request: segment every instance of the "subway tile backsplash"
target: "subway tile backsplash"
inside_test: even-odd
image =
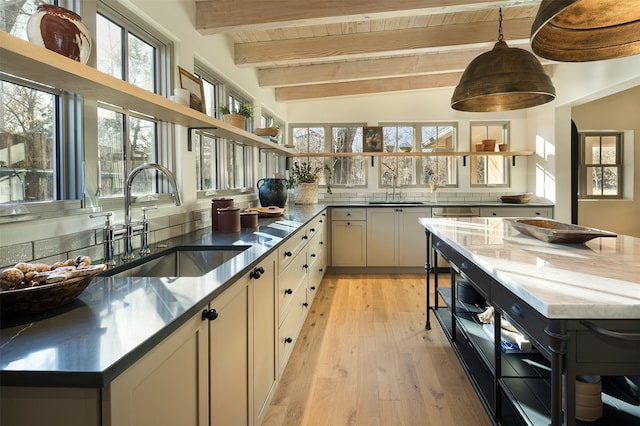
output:
[[[102,227],[51,238],[38,240],[0,247],[0,268],[12,266],[19,262],[25,261],[32,262],[40,262],[50,264],[80,255],[87,255],[96,260],[101,260],[104,256]],[[207,227],[211,225],[211,215],[210,208],[206,208],[189,212],[166,216],[150,218],[149,244],[175,237]],[[116,256],[124,252],[124,240],[120,238],[113,243]],[[140,247],[140,238],[137,234],[133,239],[133,246],[137,251]]]

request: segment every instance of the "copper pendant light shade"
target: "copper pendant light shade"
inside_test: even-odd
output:
[[[580,62],[602,60],[640,54],[640,1],[636,0],[543,0],[533,24],[531,35],[531,47],[537,55],[548,59],[567,62]]]
[[[499,38],[493,49],[480,55],[471,62],[464,72],[458,85],[455,89],[451,101],[451,107],[456,110],[474,112],[494,112],[514,110],[537,106],[554,100],[556,93],[551,80],[536,57],[531,53],[523,49],[509,47],[502,39],[501,25],[502,15],[500,11],[500,25]]]

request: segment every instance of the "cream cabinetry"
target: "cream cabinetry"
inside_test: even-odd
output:
[[[553,218],[553,207],[541,206],[513,207],[515,206],[498,206],[494,207],[480,207],[480,217],[538,217]]]
[[[195,316],[110,383],[103,396],[103,425],[121,426],[172,425],[255,425],[260,424],[276,385],[276,305],[275,301],[276,260],[275,252],[210,302],[206,309]]]
[[[367,254],[367,223],[366,208],[334,208],[331,212],[331,265],[335,267],[366,266]]]
[[[315,218],[309,228],[310,240],[308,246],[308,257],[309,265],[308,272],[309,274],[307,296],[307,303],[312,304],[327,267],[327,263],[328,259],[326,238],[327,234],[327,226],[326,213],[322,213],[319,217]]]
[[[277,297],[279,309],[278,336],[278,354],[279,376],[283,373],[305,319],[318,287],[326,269],[325,240],[326,213],[322,212],[301,229],[295,233],[278,249],[279,263],[278,295]]]
[[[419,218],[430,217],[430,209],[425,207],[386,207],[382,208],[367,208],[367,266],[404,267],[419,267],[424,266],[424,260],[426,256],[426,247],[424,243],[424,229],[418,223]]]

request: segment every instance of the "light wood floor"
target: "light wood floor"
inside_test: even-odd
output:
[[[326,275],[321,285],[264,421],[262,425],[329,426],[357,425],[370,426],[415,426],[422,425],[445,426],[449,425],[478,426],[491,424],[436,320],[432,317],[432,330],[425,330],[425,294],[424,275]]]

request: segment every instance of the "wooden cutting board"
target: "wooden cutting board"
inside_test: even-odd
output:
[[[254,211],[258,213],[259,217],[276,217],[281,215],[284,213],[284,209],[276,206],[270,206],[266,207],[255,207],[246,209],[246,211]]]

